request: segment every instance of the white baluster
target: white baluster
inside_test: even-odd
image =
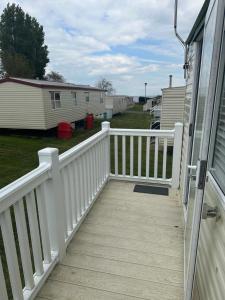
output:
[[[34,192],[32,191],[25,197],[26,199],[27,211],[28,215],[29,225],[31,237],[33,254],[34,259],[35,269],[37,275],[42,275],[44,271],[43,268],[41,245],[40,237],[38,225],[37,212],[36,208]]]
[[[87,184],[87,194],[88,206],[90,205],[91,199],[91,167],[90,156],[91,150],[88,150],[86,154],[86,166],[87,170],[86,168]]]
[[[154,178],[157,178],[158,176],[158,137],[155,137],[155,148],[154,163]]]
[[[84,202],[85,212],[87,208],[89,206],[88,201],[87,184],[88,186],[87,170],[87,160],[86,155],[87,157],[87,152],[86,152],[81,156],[82,166],[82,174],[83,188],[84,198]]]
[[[81,214],[82,216],[85,210],[84,192],[84,187],[83,174],[83,170],[82,161],[80,157],[76,160],[78,161],[79,182],[80,196],[81,210]]]
[[[115,157],[114,156],[115,166],[115,175],[118,176],[118,136],[115,135],[114,138],[114,155]]]
[[[138,138],[138,177],[141,177],[142,171],[142,138],[140,135]]]
[[[79,180],[80,182],[79,170],[79,166],[78,159],[76,159],[74,163],[75,179],[75,189],[76,195],[77,211],[77,221],[78,219],[78,222],[81,217],[82,213],[81,202],[80,185]]]
[[[162,169],[163,177],[162,175],[163,179],[166,179],[166,174],[167,158],[167,138],[164,138],[164,142],[163,155],[163,171]]]
[[[0,221],[2,233],[4,247],[7,260],[7,264],[9,273],[10,281],[13,297],[13,299],[19,300],[23,300],[23,297],[21,281],[19,269],[18,260],[16,250],[16,248],[11,220],[10,211],[8,208],[5,212],[0,215]]]
[[[126,174],[126,137],[124,136],[122,136],[122,175],[125,176]]]
[[[68,166],[68,169],[67,169],[69,176],[70,198],[69,197],[70,203],[72,218],[73,228],[77,221],[76,214],[75,196],[74,184],[75,184],[73,165],[72,161]]]
[[[130,176],[133,177],[133,167],[134,159],[133,155],[134,151],[133,148],[134,150],[134,143],[133,139],[134,140],[133,136],[130,136]]]
[[[149,178],[149,172],[150,156],[150,137],[147,137],[146,142],[146,178]]]
[[[65,207],[66,215],[67,231],[71,232],[73,229],[72,212],[72,208],[70,199],[69,184],[69,179],[68,170],[67,172],[68,167],[64,167],[61,172],[61,176],[64,189],[64,195]]]
[[[96,147],[96,143],[93,147],[93,159],[94,167],[93,169],[94,175],[93,179],[94,177],[94,196],[96,195],[97,191],[97,160],[96,162],[97,158],[97,155],[96,150],[97,152]]]
[[[38,211],[40,223],[41,238],[42,242],[42,246],[44,258],[44,262],[47,263],[51,263],[52,260],[51,257],[50,241],[49,236],[48,225],[46,211],[46,200],[45,195],[46,195],[45,191],[46,186],[45,188],[46,183],[45,182],[39,186],[36,190],[37,200]]]
[[[94,197],[94,161],[93,150],[93,146],[90,150],[90,161],[89,159],[90,167],[90,200],[92,203],[92,201]]]
[[[33,272],[32,267],[31,256],[28,237],[27,227],[26,223],[24,207],[23,201],[21,198],[14,206],[14,211],[16,223],[16,227],[17,231],[20,250],[21,257],[24,276],[25,283],[25,287],[30,290],[32,290],[34,286]]]

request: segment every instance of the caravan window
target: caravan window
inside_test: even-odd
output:
[[[100,103],[103,103],[103,93],[101,91],[100,96]]]
[[[215,142],[213,159],[212,172],[217,182],[224,193],[225,193],[225,179],[224,181],[225,175],[225,76],[224,76],[222,89],[221,96],[217,126]]]
[[[61,108],[61,97],[60,92],[51,91],[49,92],[50,94],[52,107],[53,109],[60,108]]]
[[[77,96],[76,92],[71,92],[74,105],[76,106],[77,104]]]
[[[89,92],[85,92],[85,98],[86,102],[89,102],[90,98],[89,100]]]

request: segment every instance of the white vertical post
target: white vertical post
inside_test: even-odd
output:
[[[133,140],[133,136],[130,136],[130,176],[133,177],[133,146],[134,142]]]
[[[115,176],[118,176],[118,137],[116,134],[114,137],[114,158],[115,156],[114,161],[115,165],[115,169],[114,173],[115,171]]]
[[[125,176],[126,174],[126,136],[122,136],[122,175]]]
[[[102,131],[107,131],[108,133],[108,134],[106,151],[107,151],[105,158],[106,156],[107,175],[106,173],[107,177],[108,178],[111,171],[111,157],[110,152],[111,154],[110,147],[110,137],[109,133],[110,129],[110,122],[106,121],[101,123],[102,129]]]
[[[2,229],[3,245],[4,245],[7,262],[11,286],[13,297],[13,299],[20,300],[24,299],[23,298],[22,287],[19,268],[18,259],[16,249],[15,241],[12,224],[11,218],[10,211],[8,208],[5,212],[0,215],[1,231]]]
[[[32,269],[31,257],[29,245],[28,235],[26,223],[24,207],[23,200],[21,199],[14,205],[14,209],[16,224],[20,250],[23,269],[24,275],[25,285],[27,289],[32,290],[34,286],[33,270]]]
[[[150,175],[149,171],[150,155],[150,137],[148,136],[146,140],[146,178],[149,178],[149,173]]]
[[[164,179],[166,179],[166,175],[167,159],[167,138],[164,138],[163,151],[163,162],[162,177]]]
[[[159,138],[157,137],[155,137],[155,147],[154,162],[154,178],[157,178],[158,176],[158,154],[159,142]]]
[[[141,177],[142,169],[142,137],[140,136],[138,136],[138,177]]]
[[[172,172],[172,188],[176,188],[177,189],[179,188],[180,178],[181,157],[182,141],[183,128],[183,124],[178,122],[178,123],[175,124],[174,143],[173,149],[173,153]]]
[[[57,251],[59,255],[59,258],[61,261],[65,253],[66,248],[64,236],[64,219],[65,217],[64,198],[61,179],[60,175],[59,160],[58,153],[58,149],[54,148],[46,148],[38,152],[39,158],[39,164],[47,163],[51,165],[51,178],[50,182],[46,186],[46,200],[47,217],[49,229],[50,240],[51,250]]]

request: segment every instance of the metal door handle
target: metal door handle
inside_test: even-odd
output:
[[[202,219],[212,218],[216,217],[216,219],[217,221],[220,217],[219,211],[218,207],[212,207],[206,203],[203,204]]]
[[[195,165],[188,165],[187,167],[189,171],[188,177],[194,181],[196,180],[196,174],[192,174],[192,171],[196,171],[197,170],[197,166]]]
[[[195,165],[189,165],[187,166],[189,170],[196,170],[197,168],[197,166]]]

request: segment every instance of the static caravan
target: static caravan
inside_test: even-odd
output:
[[[58,123],[62,121],[73,122],[84,119],[87,113],[92,113],[96,116],[105,112],[104,91],[100,89],[86,85],[78,85],[67,83],[54,82],[39,80],[17,78],[7,77],[7,78],[0,80],[0,128],[21,129],[34,129],[45,130],[56,127]]]
[[[108,119],[112,118],[113,115],[124,112],[127,108],[132,106],[133,105],[133,101],[132,97],[125,96],[119,95],[113,95],[111,96],[105,96],[105,105],[107,116]]]
[[[182,86],[178,87],[170,87],[162,89],[162,96],[161,109],[160,128],[163,129],[173,129],[176,122],[183,122],[184,106],[185,92],[186,88],[185,86]]]
[[[143,111],[150,111],[156,106],[160,106],[161,104],[161,102],[162,96],[158,95],[160,96],[153,97],[147,100],[147,101],[143,106]]]

